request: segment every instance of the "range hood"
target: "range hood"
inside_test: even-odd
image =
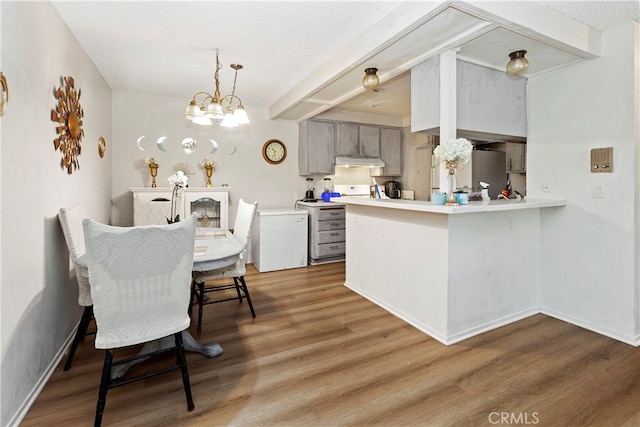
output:
[[[378,167],[384,167],[385,163],[379,158],[374,157],[352,156],[341,156],[336,158],[335,166],[354,167],[367,167],[371,168]]]

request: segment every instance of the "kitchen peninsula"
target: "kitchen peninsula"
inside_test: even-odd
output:
[[[537,200],[474,202],[459,206],[433,205],[427,201],[375,199],[344,197],[340,201],[346,205],[346,286],[441,342],[448,345],[529,316],[539,312],[538,292],[540,277],[540,229],[543,210],[565,206],[565,200]]]

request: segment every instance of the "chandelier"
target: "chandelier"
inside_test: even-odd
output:
[[[218,56],[218,51],[216,48],[216,69],[214,74],[215,86],[215,93],[212,95],[204,91],[196,92],[182,117],[200,125],[212,125],[214,120],[220,122],[220,126],[231,127],[236,127],[241,124],[246,124],[250,122],[241,100],[235,93],[238,70],[244,67],[239,64],[231,64],[230,67],[235,70],[233,85],[231,94],[221,97],[220,92],[219,71],[222,67]],[[201,97],[201,101],[198,105],[197,97]]]

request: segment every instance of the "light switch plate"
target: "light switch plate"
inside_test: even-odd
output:
[[[595,185],[593,188],[592,197],[595,198],[604,198],[605,196],[604,187],[600,185]]]
[[[613,147],[608,147],[604,148],[595,148],[591,150],[591,173],[611,173],[613,170]]]

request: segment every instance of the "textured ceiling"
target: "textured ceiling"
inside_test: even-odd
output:
[[[229,64],[238,63],[244,66],[238,75],[237,92],[245,105],[269,107],[328,60],[336,56],[344,46],[372,28],[402,1],[368,1],[141,1],[53,1],[54,6],[113,90],[119,90],[185,98],[185,105],[196,91],[205,90],[212,91],[216,48],[220,48],[222,95],[229,94],[234,75]],[[600,31],[608,29],[639,18],[638,1],[629,1],[589,1],[541,2],[546,6]],[[397,93],[407,93],[406,81],[396,78],[373,99],[371,94],[363,94],[364,99],[352,103],[353,109],[376,108],[376,114],[386,114],[386,108],[408,108],[407,102],[399,106]]]
[[[114,91],[118,90],[183,97],[186,102],[198,90],[213,90],[213,73],[215,69],[215,49],[220,48],[220,60],[223,65],[220,76],[223,95],[231,92],[233,77],[232,63],[242,64],[244,68],[239,72],[237,90],[245,105],[270,106],[296,83],[302,80],[341,48],[345,43],[369,27],[399,3],[392,1],[365,2],[339,1],[208,1],[193,2],[171,1],[53,1],[54,6]]]

